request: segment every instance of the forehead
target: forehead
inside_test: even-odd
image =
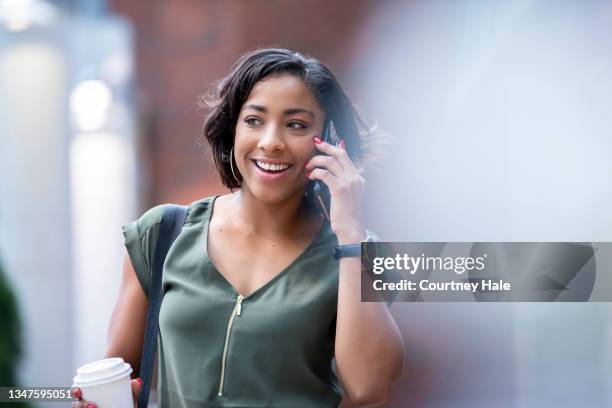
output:
[[[254,85],[248,98],[243,107],[250,103],[267,107],[268,109],[273,110],[276,108],[281,109],[299,107],[306,108],[320,114],[324,113],[315,96],[302,79],[290,74],[281,74],[265,78]]]

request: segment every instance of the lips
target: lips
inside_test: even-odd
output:
[[[282,178],[286,176],[294,166],[292,164],[280,161],[273,161],[257,159],[251,159],[257,175],[264,181],[274,181]]]
[[[277,161],[272,161],[257,159],[252,159],[252,161],[256,166],[260,170],[271,173],[279,173],[288,169],[293,166],[289,163]]]

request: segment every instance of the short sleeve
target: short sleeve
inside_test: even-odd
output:
[[[138,219],[123,226],[123,233],[125,241],[125,245],[133,267],[141,286],[148,298],[149,289],[151,281],[151,267],[154,257],[157,241],[159,234],[161,221],[166,205],[159,205],[149,210]]]

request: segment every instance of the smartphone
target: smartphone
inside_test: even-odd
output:
[[[316,180],[310,180],[307,186],[306,193],[306,198],[313,209],[315,209],[329,221],[330,219],[330,195],[329,190],[323,181]],[[333,123],[330,119],[324,127],[323,136],[323,141],[336,146],[338,145],[340,141]],[[318,154],[322,154],[319,151]]]

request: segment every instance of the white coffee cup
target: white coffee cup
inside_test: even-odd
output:
[[[130,382],[130,374],[132,370],[131,366],[119,357],[114,357],[92,362],[77,369],[77,374],[74,378],[74,387],[79,387],[82,395],[82,399],[96,404],[98,408],[132,408],[134,406]]]

